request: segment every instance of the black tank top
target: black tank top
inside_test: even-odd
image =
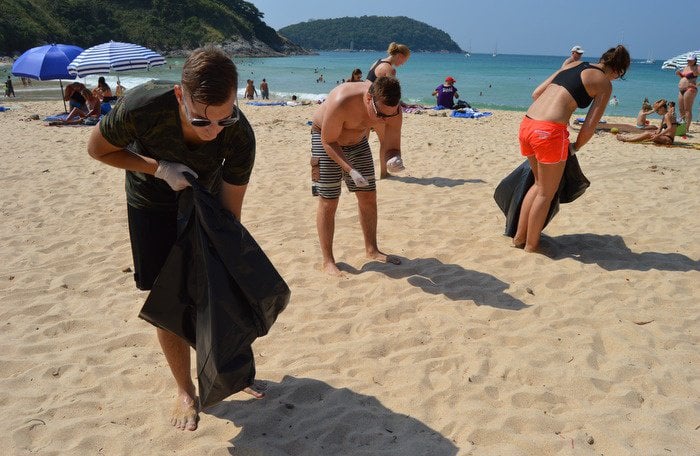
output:
[[[377,77],[375,73],[375,68],[381,63],[390,63],[389,61],[381,59],[379,59],[374,63],[370,69],[367,74],[366,80],[373,82],[377,79]]]
[[[561,71],[552,81],[552,83],[562,86],[569,92],[576,102],[579,108],[585,108],[589,106],[593,99],[586,90],[581,78],[581,74],[585,69],[592,68],[603,72],[603,70],[597,67],[591,66],[588,62],[584,62],[569,69]]]

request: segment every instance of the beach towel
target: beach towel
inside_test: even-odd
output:
[[[467,118],[481,118],[490,116],[493,114],[490,112],[475,111],[469,108],[463,108],[465,109],[454,110],[451,115],[452,117]]]
[[[265,335],[289,301],[290,290],[255,240],[233,215],[222,207],[219,199],[213,196],[190,175],[186,175],[193,186],[180,193],[180,214],[186,217],[185,228],[180,234],[148,296],[139,317],[186,340],[196,351],[200,402],[203,407],[210,406],[251,385],[256,373],[251,345],[256,338]]]
[[[277,102],[267,102],[253,101],[249,101],[245,103],[248,105],[257,106],[286,106],[287,102],[283,101]]]
[[[494,198],[497,204],[506,217],[505,235],[512,238],[516,234],[522,202],[527,192],[534,183],[534,176],[527,159],[501,181],[494,192]],[[543,229],[559,211],[559,204],[572,202],[581,196],[590,185],[590,181],[585,176],[575,155],[569,155],[558,191],[554,194],[545,222]]]

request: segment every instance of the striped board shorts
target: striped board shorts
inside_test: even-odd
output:
[[[328,156],[322,144],[320,132],[311,130],[312,172],[312,193],[327,199],[339,198],[341,191],[341,180],[345,181],[347,187],[350,192],[363,191],[376,191],[376,186],[374,166],[370,148],[367,138],[363,138],[358,144],[350,146],[341,146],[347,160],[370,184],[366,187],[357,187],[349,174],[344,172],[340,166]]]

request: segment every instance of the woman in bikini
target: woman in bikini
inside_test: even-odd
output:
[[[630,56],[625,46],[619,45],[606,51],[596,64],[579,61],[570,63],[553,74],[535,89],[532,95],[534,100],[522,121],[519,132],[521,155],[526,156],[536,180],[523,199],[516,233],[513,239],[514,246],[533,252],[538,250],[542,230],[553,198],[560,184],[569,152],[573,154],[582,148],[592,137],[609,101],[612,90],[612,81],[624,76],[630,64]],[[567,127],[571,116],[577,108],[585,108],[591,105],[575,141],[570,143]]]
[[[674,141],[675,135],[678,125],[675,113],[675,104],[672,102],[668,102],[664,99],[660,99],[654,103],[654,111],[658,114],[662,116],[662,120],[660,128],[654,130],[636,134],[618,134],[616,138],[621,141],[626,142],[639,142],[648,140],[660,145],[672,145]]]
[[[410,58],[410,49],[405,45],[392,42],[387,49],[388,56],[386,58],[375,61],[368,71],[366,79],[373,82],[378,78],[384,76],[391,76],[396,77],[396,67],[403,65]]]
[[[378,78],[384,76],[396,77],[396,67],[403,65],[410,58],[410,50],[406,45],[393,42],[388,46],[387,52],[388,56],[386,58],[375,61],[368,71],[366,80],[373,82]],[[388,156],[382,151],[380,151],[380,178],[388,177],[388,172],[399,172],[405,169],[401,155]],[[403,109],[403,102],[401,104]]]
[[[690,131],[692,116],[692,111],[694,100],[697,94],[697,79],[700,72],[697,63],[697,55],[691,54],[687,60],[687,65],[681,70],[677,70],[676,73],[680,78],[678,86],[679,90],[678,101],[679,112],[682,119],[684,119],[686,127],[686,132]]]

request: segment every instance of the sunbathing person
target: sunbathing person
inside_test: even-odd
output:
[[[78,123],[84,119],[90,117],[99,118],[101,111],[101,102],[89,89],[84,89],[79,93],[86,99],[86,110],[76,107],[73,108],[64,121],[66,123]]]
[[[645,98],[642,104],[642,107],[637,116],[636,123],[636,127],[641,130],[650,129],[657,129],[654,127],[649,125],[649,123],[646,117],[648,115],[655,112],[654,108],[652,106],[649,102],[647,98]]]
[[[658,114],[663,115],[661,126],[657,129],[636,134],[618,134],[617,139],[624,142],[639,142],[648,140],[661,145],[672,145],[674,141],[675,135],[678,125],[675,115],[675,103],[661,99],[654,103],[655,110]]]

